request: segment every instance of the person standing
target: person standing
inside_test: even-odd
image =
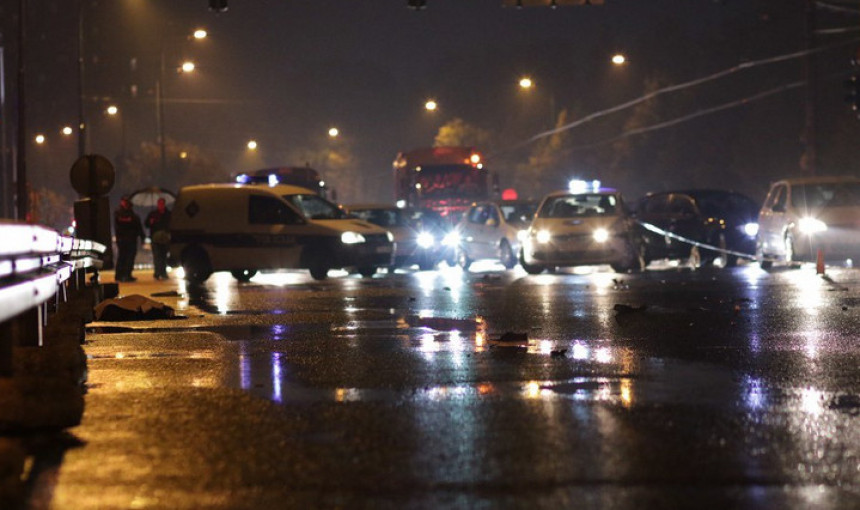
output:
[[[114,213],[114,229],[118,252],[116,266],[115,280],[119,282],[131,282],[137,280],[132,275],[139,239],[143,241],[145,237],[140,218],[133,210],[129,197],[122,196],[119,207]]]
[[[163,280],[168,278],[166,269],[167,265],[167,257],[170,239],[168,230],[171,214],[169,210],[166,206],[166,202],[164,198],[158,198],[156,208],[149,213],[145,221],[146,226],[150,229],[151,248],[153,257],[154,271],[154,276],[156,280]]]

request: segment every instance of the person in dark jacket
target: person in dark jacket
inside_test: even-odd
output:
[[[146,227],[150,229],[151,248],[153,257],[154,271],[154,276],[156,280],[163,280],[168,278],[166,270],[167,264],[167,257],[169,245],[169,232],[168,230],[171,214],[170,210],[166,208],[166,202],[164,198],[159,198],[157,202],[156,208],[149,213],[145,221]]]
[[[126,282],[137,281],[132,275],[138,244],[138,238],[142,242],[145,237],[140,218],[133,210],[128,196],[123,196],[120,201],[120,206],[114,213],[114,231],[118,250],[116,265],[115,281]]]

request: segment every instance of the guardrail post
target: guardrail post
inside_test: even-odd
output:
[[[13,352],[13,342],[12,321],[8,321],[0,323],[0,377],[10,377],[13,372],[13,362],[12,358]]]
[[[29,310],[28,310],[9,321],[12,325],[13,330],[12,336],[18,346],[39,346],[42,344],[43,330],[43,313],[41,305]]]

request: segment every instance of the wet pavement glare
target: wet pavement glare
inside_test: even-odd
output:
[[[697,508],[857,508],[860,504],[860,347],[858,271],[833,268],[824,279],[810,268],[766,272],[748,265],[726,271],[669,269],[637,275],[619,275],[601,270],[528,276],[521,271],[443,269],[431,272],[400,271],[367,279],[342,274],[318,283],[299,273],[259,275],[246,285],[217,274],[202,288],[188,289],[179,280],[174,304],[187,320],[150,323],[96,324],[88,337],[93,400],[144,399],[153,393],[226,392],[238,401],[220,409],[224,413],[245,413],[248,405],[281,425],[255,431],[253,419],[237,441],[254,442],[247,434],[268,438],[230,468],[231,453],[203,465],[204,488],[182,489],[183,474],[168,483],[168,493],[226,508],[278,508],[276,501],[317,506],[406,507],[558,507],[631,508],[693,506]],[[140,507],[161,507],[167,496],[150,487]],[[80,434],[97,442],[84,426]],[[226,471],[231,481],[216,480]]]

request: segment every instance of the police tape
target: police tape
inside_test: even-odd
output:
[[[639,220],[635,220],[637,224],[650,231],[678,241],[711,251],[746,259],[751,260],[756,260],[756,256],[749,253],[735,251],[696,241],[665,230],[654,225]]]

